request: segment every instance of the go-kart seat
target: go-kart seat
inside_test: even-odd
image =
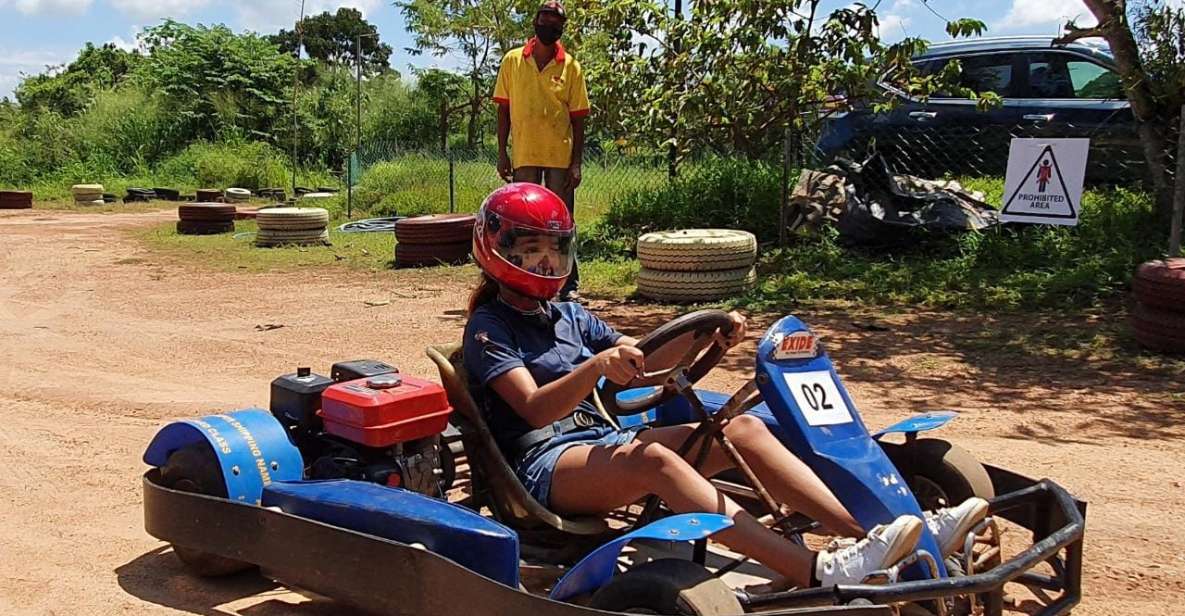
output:
[[[427,353],[437,366],[451,405],[459,416],[458,427],[461,431],[475,490],[485,491],[488,503],[498,520],[516,529],[534,529],[546,526],[570,534],[590,536],[600,535],[608,532],[608,526],[603,518],[583,517],[564,517],[549,510],[533,498],[523,486],[504,457],[468,388],[466,375],[463,365],[461,344],[428,347]]]

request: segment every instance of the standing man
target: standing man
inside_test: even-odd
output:
[[[505,181],[528,182],[543,185],[561,197],[574,215],[574,192],[582,180],[581,170],[585,136],[585,121],[590,109],[585,82],[580,66],[566,51],[559,41],[567,20],[563,5],[557,0],[547,0],[539,9],[534,20],[535,36],[525,46],[512,50],[504,56],[499,72],[493,97],[498,106],[498,173]],[[560,301],[580,301],[577,292],[579,281],[578,270],[574,264],[571,276],[559,295]],[[508,141],[513,144],[513,158],[508,153]]]

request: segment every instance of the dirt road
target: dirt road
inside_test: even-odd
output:
[[[407,373],[436,377],[422,350],[425,344],[458,338],[469,271],[360,274],[336,270],[266,274],[208,272],[150,254],[126,231],[170,219],[172,213],[103,215],[35,212],[0,213],[0,468],[0,614],[337,614],[340,607],[310,601],[255,578],[213,583],[186,577],[167,548],[142,532],[139,485],[142,449],[166,419],[267,403],[267,384],[275,376],[304,364],[323,372],[335,360],[370,357],[396,362]],[[1185,536],[1180,517],[1185,508],[1185,386],[1162,371],[1057,359],[966,344],[983,325],[960,315],[921,313],[884,317],[890,332],[853,327],[853,314],[809,311],[801,315],[822,332],[870,426],[882,426],[918,408],[955,408],[965,412],[944,434],[986,459],[1029,475],[1053,477],[1090,503],[1084,614],[1166,614],[1178,612],[1185,590]],[[610,322],[629,323],[631,333],[642,332],[671,315],[642,307],[595,305]],[[708,379],[708,385],[726,389],[742,382],[748,346]],[[992,324],[996,328],[1054,327],[1017,318]],[[392,303],[370,308],[375,299]]]

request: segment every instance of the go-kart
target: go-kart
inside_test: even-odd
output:
[[[724,357],[729,318],[720,311],[701,311],[675,319],[639,342],[647,357],[680,357],[624,386],[604,381],[594,395],[606,415],[624,425],[702,422],[680,453],[701,464],[713,439],[732,457],[737,470],[713,480],[788,539],[800,541],[818,526],[774,500],[722,432],[727,423],[745,412],[762,418],[783,443],[815,470],[865,528],[974,496],[989,498],[990,514],[951,558],[941,559],[934,537],[924,536],[912,555],[856,585],[784,590],[770,584],[772,573],[710,541],[732,521],[714,513],[674,515],[655,498],[606,518],[568,517],[550,511],[529,495],[506,462],[467,387],[458,345],[429,348],[444,387],[401,374],[374,361],[338,364],[331,379],[303,370],[273,382],[272,410],[251,409],[170,424],[159,432],[145,453],[145,529],[170,544],[185,565],[199,575],[222,575],[257,567],[275,580],[376,613],[567,614],[628,613],[719,615],[760,614],[1002,614],[1010,606],[1005,586],[1033,589],[1028,613],[1063,615],[1080,601],[1085,506],[1051,480],[1038,481],[976,462],[970,454],[945,441],[917,437],[952,420],[954,413],[932,413],[912,418],[870,435],[817,337],[798,318],[786,317],[770,328],[758,347],[754,379],[730,396],[693,388]],[[468,496],[454,503],[446,501],[460,455],[469,469]],[[1005,556],[999,537],[1006,528],[1029,536],[1021,548]],[[904,435],[904,443],[884,442],[889,434]]]

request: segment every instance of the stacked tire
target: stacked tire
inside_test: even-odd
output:
[[[329,245],[328,231],[329,215],[327,210],[319,208],[277,207],[258,210],[256,217],[258,228],[255,241],[256,246],[267,247],[290,245],[302,246],[315,245]]]
[[[1133,292],[1136,302],[1132,314],[1132,324],[1137,341],[1148,349],[1164,353],[1185,354],[1185,257],[1145,263],[1138,268],[1133,280]]]
[[[664,302],[693,303],[717,301],[742,294],[750,290],[756,282],[757,239],[753,234],[742,231],[718,229],[691,229],[646,234],[637,241],[637,254],[642,267],[637,282],[639,295]]]
[[[78,184],[71,187],[71,192],[74,200],[77,205],[101,205],[105,204],[104,193],[104,187],[100,184]]]
[[[132,187],[127,189],[127,193],[124,199],[124,203],[147,202],[158,199],[158,197],[154,189]]]
[[[25,191],[0,191],[0,209],[31,209],[33,206],[33,193]]]
[[[202,203],[223,202],[223,196],[222,191],[215,189],[198,189],[196,192],[196,201]]]
[[[250,190],[239,188],[227,188],[224,194],[224,198],[227,203],[246,203],[251,199],[252,195]]]
[[[395,251],[395,264],[397,268],[429,267],[445,264],[462,264],[468,261],[472,247],[472,236],[475,223],[475,216],[467,214],[440,214],[401,219],[395,225],[396,244]]]
[[[235,228],[235,206],[227,204],[212,203],[181,204],[178,209],[178,215],[177,232],[182,235],[212,235],[233,232]]]

